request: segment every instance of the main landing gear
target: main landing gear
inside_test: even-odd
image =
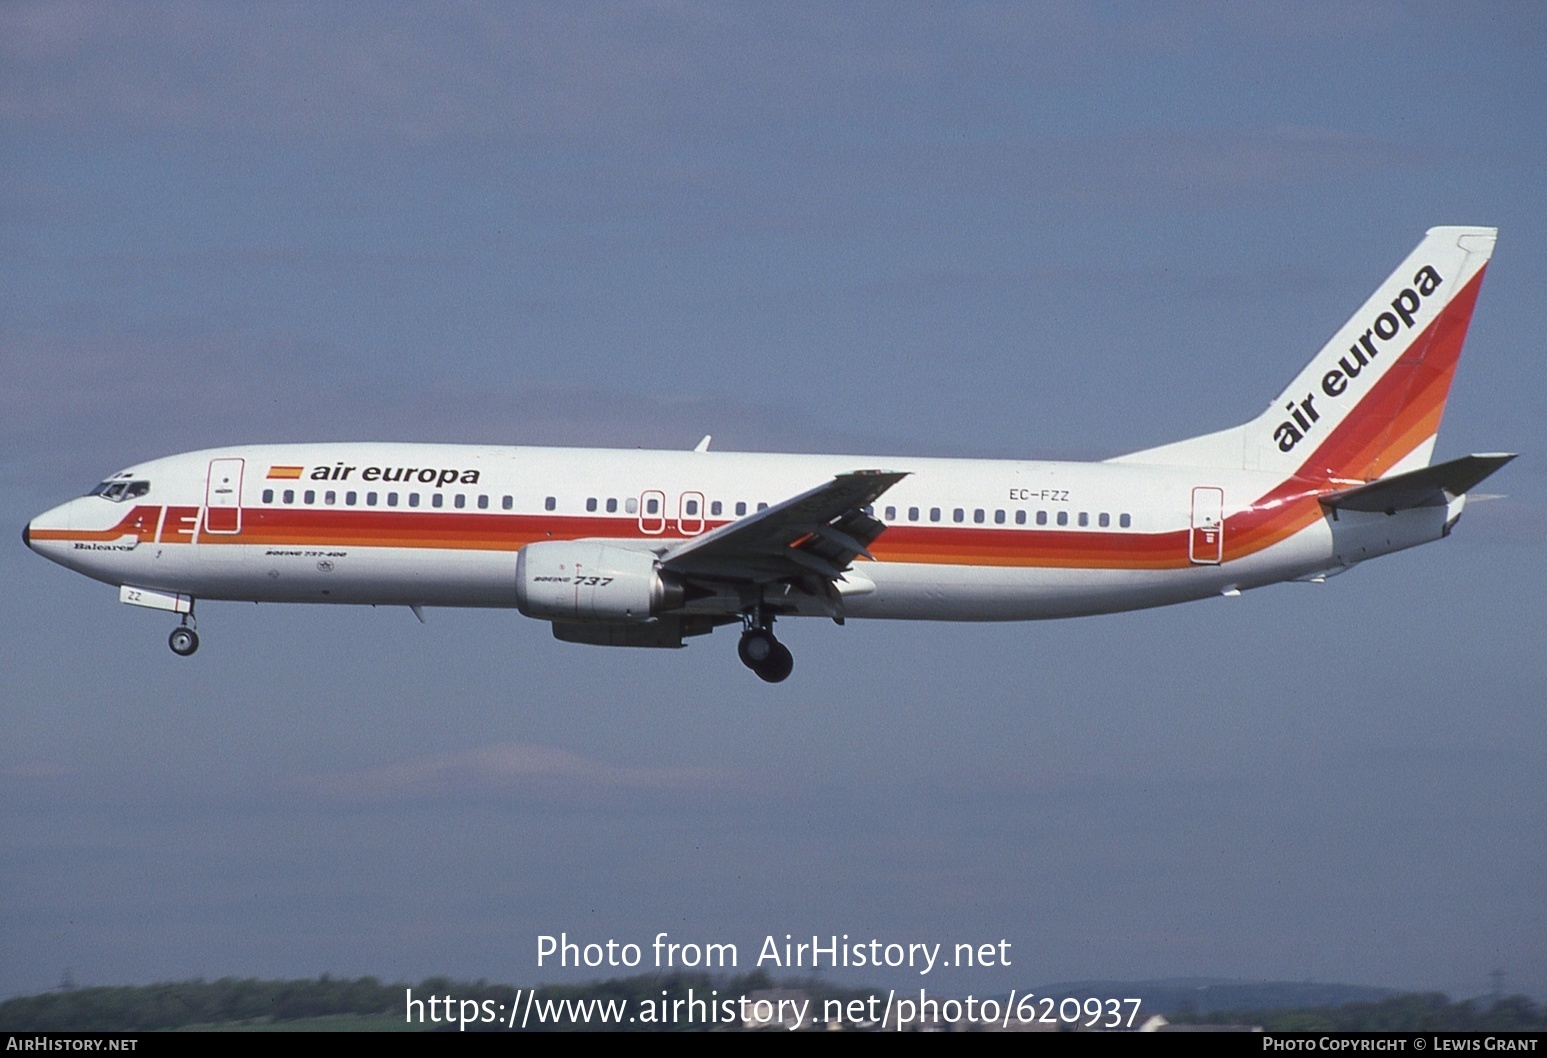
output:
[[[770,683],[778,683],[788,678],[793,669],[793,657],[790,651],[774,637],[771,628],[773,620],[771,616],[765,619],[760,608],[743,617],[745,629],[738,644],[738,654],[741,661],[761,679]]]
[[[191,656],[199,647],[199,638],[194,627],[190,626],[189,622],[192,615],[191,612],[183,616],[183,622],[181,626],[173,630],[169,637],[168,642],[171,649],[175,654],[184,657]]]

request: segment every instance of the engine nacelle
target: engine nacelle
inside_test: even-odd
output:
[[[519,611],[529,617],[562,621],[644,622],[663,612],[682,607],[685,587],[678,576],[660,569],[655,554],[598,541],[544,541],[525,546],[518,554],[516,591]]]

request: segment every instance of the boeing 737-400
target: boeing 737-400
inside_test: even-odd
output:
[[[1471,489],[1513,457],[1486,453],[1430,465],[1438,428],[1496,231],[1478,227],[1437,227],[1261,414],[1244,425],[1095,463],[710,452],[708,437],[693,451],[634,451],[382,443],[270,444],[205,450],[138,463],[30,522],[22,536],[30,548],[54,562],[119,588],[120,601],[182,615],[169,643],[180,656],[195,653],[195,600],[402,605],[508,607],[548,622],[560,641],[611,646],[674,647],[723,625],[740,625],[739,658],[766,682],[785,680],[794,660],[773,634],[775,618],[797,616],[983,621],[1061,618],[1160,606],[1294,580],[1321,580],[1365,560],[1448,536]]]

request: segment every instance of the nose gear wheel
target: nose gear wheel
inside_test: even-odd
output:
[[[190,656],[197,651],[199,644],[199,638],[196,630],[196,622],[191,609],[183,615],[181,626],[173,630],[169,635],[168,642],[170,649],[179,656],[184,657]]]

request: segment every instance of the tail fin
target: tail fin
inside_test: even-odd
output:
[[[1427,466],[1485,268],[1496,241],[1496,228],[1437,226],[1259,417],[1239,427],[1118,457],[1113,462],[1246,468],[1326,480],[1357,482]]]

